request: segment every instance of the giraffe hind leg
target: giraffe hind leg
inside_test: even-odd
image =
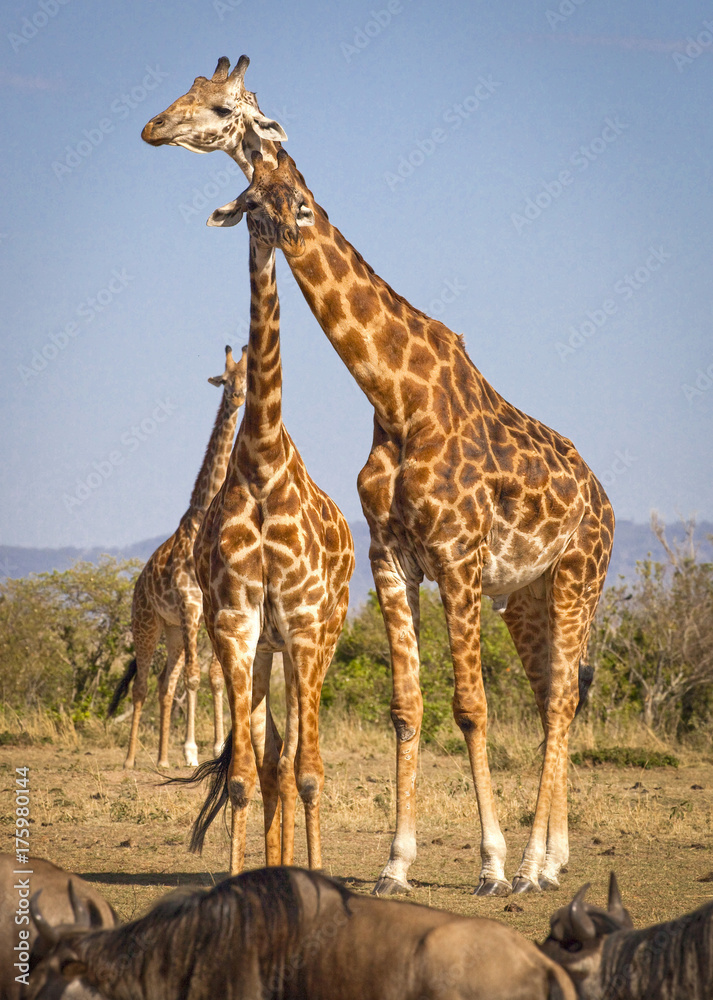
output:
[[[158,681],[159,691],[160,719],[159,734],[158,767],[169,767],[168,752],[172,709],[176,686],[184,660],[183,640],[180,628],[176,626],[167,626],[165,630],[167,651],[167,661]]]
[[[570,726],[591,682],[591,672],[586,662],[586,647],[589,631],[603,585],[609,548],[599,543],[601,525],[591,513],[582,523],[551,574],[546,577],[544,599],[536,597],[530,587],[511,595],[504,617],[533,688],[545,735],[544,757],[531,834],[513,884],[514,892],[558,886],[558,874],[568,859],[567,786],[568,740]]]
[[[133,682],[132,692],[133,712],[127,754],[123,768],[134,768],[138,744],[138,736],[140,719],[147,692],[148,677],[154,652],[164,626],[152,609],[148,609],[140,616],[136,616],[132,622],[132,630],[136,655],[136,672]]]

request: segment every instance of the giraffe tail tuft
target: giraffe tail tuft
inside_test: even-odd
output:
[[[193,826],[189,848],[190,853],[201,854],[206,833],[215,818],[228,803],[228,774],[233,748],[232,733],[230,731],[221,752],[217,758],[206,761],[198,767],[190,777],[176,777],[168,779],[161,784],[198,784],[207,778],[211,779],[210,786],[205,801]]]
[[[135,657],[127,667],[124,674],[117,685],[107,710],[106,717],[110,718],[114,716],[121,702],[128,693],[130,685],[137,673],[137,662]]]
[[[578,676],[579,698],[577,707],[575,713],[575,717],[579,714],[586,702],[589,690],[593,680],[594,674],[594,669],[587,663],[580,659]]]

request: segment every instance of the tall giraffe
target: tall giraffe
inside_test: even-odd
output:
[[[467,743],[481,823],[481,869],[476,895],[499,895],[555,886],[568,857],[566,774],[569,726],[592,678],[584,663],[590,626],[603,587],[613,539],[614,517],[606,493],[569,440],[504,401],[472,364],[459,337],[409,304],[380,279],[330,222],[272,134],[261,137],[251,121],[258,102],[244,87],[245,56],[228,77],[229,60],[221,59],[211,82],[199,77],[189,91],[146,125],[141,136],[153,145],[178,144],[197,152],[226,151],[252,177],[246,156],[258,144],[267,163],[281,166],[209,219],[211,225],[235,225],[244,212],[281,249],[318,322],[375,409],[375,426],[371,454],[357,482],[371,537],[370,559],[389,639],[393,676],[392,719],[397,733],[397,824],[389,859],[374,890],[381,894],[408,890],[407,872],[416,855],[415,784],[422,706],[418,680],[419,586],[424,575],[437,582],[444,606],[454,668],[454,715]],[[480,663],[480,601],[483,593],[497,600],[534,692],[545,734],[545,752],[532,830],[512,886],[505,876],[506,847],[497,818],[486,754],[487,710]],[[316,224],[302,233],[306,249],[298,257],[284,234],[293,232],[298,214],[312,211]],[[216,123],[219,116],[228,122],[224,136]]]
[[[267,864],[293,863],[295,802],[299,792],[305,811],[309,866],[321,867],[319,804],[325,775],[319,749],[318,718],[322,684],[348,608],[348,584],[354,568],[353,545],[348,523],[334,502],[313,482],[282,421],[282,379],[278,301],[274,249],[265,245],[258,227],[250,227],[249,259],[251,296],[245,411],[229,461],[225,481],[206,514],[195,543],[196,572],[204,597],[205,623],[224,673],[233,726],[219,759],[205,763],[188,782],[213,776],[210,793],[193,830],[192,849],[200,851],[207,828],[228,797],[232,807],[230,872],[240,872],[244,862],[247,810],[259,775],[263,802]],[[283,748],[269,709],[269,684],[274,651],[283,651],[287,704],[285,741]],[[293,238],[299,253],[299,226],[311,224],[308,212],[295,222]],[[282,813],[282,841],[280,847],[280,805]]]
[[[160,714],[158,766],[167,767],[171,712],[178,677],[184,664],[187,695],[187,711],[184,755],[187,766],[198,765],[195,737],[195,713],[200,671],[197,649],[197,636],[202,614],[202,594],[196,578],[193,550],[194,542],[208,506],[223,482],[236,428],[238,410],[245,400],[247,359],[247,347],[243,348],[241,359],[237,363],[227,345],[224,373],[207,381],[224,389],[214,425],[192,493],[189,506],[173,535],[160,545],[149,558],[136,581],[132,604],[132,631],[136,654],[118,685],[108,710],[108,715],[113,715],[132,682],[133,713],[125,769],[135,765],[140,718],[147,691],[147,681],[154,652],[162,632],[166,637],[167,661],[158,681]],[[223,679],[219,663],[213,655],[209,672],[214,712],[214,754],[220,753],[224,740],[222,707]]]

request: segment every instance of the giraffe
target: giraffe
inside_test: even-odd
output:
[[[225,347],[225,369],[222,375],[209,378],[210,383],[224,389],[204,458],[193,489],[189,506],[173,535],[160,545],[150,557],[137,578],[132,599],[132,631],[136,654],[118,685],[107,713],[113,715],[132,681],[133,714],[125,768],[134,768],[141,712],[146,697],[148,676],[155,648],[162,633],[166,636],[167,660],[158,682],[160,714],[158,766],[167,768],[171,712],[178,677],[184,664],[187,694],[187,714],[184,753],[186,766],[198,765],[195,737],[195,711],[200,672],[197,650],[197,635],[202,613],[202,597],[195,573],[193,545],[207,508],[223,481],[235,432],[238,410],[245,400],[247,359],[247,347],[243,348],[241,359],[235,362],[230,346]],[[214,713],[214,753],[219,754],[224,741],[222,706],[223,680],[218,660],[213,656],[209,671]]]
[[[569,856],[567,821],[568,729],[592,679],[585,657],[589,630],[604,583],[613,539],[614,515],[603,488],[569,440],[511,405],[488,383],[469,358],[461,338],[414,307],[385,283],[331,223],[273,134],[262,136],[250,123],[258,102],[243,86],[247,57],[243,57],[228,77],[229,60],[221,59],[211,82],[198,77],[190,91],[144,127],[142,138],[155,145],[176,144],[200,153],[223,149],[253,178],[244,162],[258,144],[266,165],[281,166],[209,218],[209,225],[236,225],[244,213],[275,246],[279,246],[320,326],[375,409],[374,434],[368,459],[358,478],[358,490],[371,535],[370,560],[390,645],[393,679],[391,714],[397,737],[397,820],[389,858],[374,888],[377,894],[409,891],[407,872],[416,857],[415,781],[423,706],[419,683],[419,586],[424,576],[437,582],[444,606],[454,669],[453,715],[466,740],[481,824],[481,867],[475,895],[505,895],[555,887]],[[533,690],[545,735],[543,764],[530,836],[512,883],[505,876],[506,845],[497,818],[486,752],[487,709],[480,662],[480,604],[483,593],[501,610]],[[306,248],[297,255],[289,236],[303,213],[312,212],[315,225],[300,232]],[[216,123],[218,115],[230,122],[224,137]]]
[[[249,257],[251,297],[245,411],[228,464],[225,480],[208,510],[195,542],[196,573],[203,593],[204,619],[224,674],[232,720],[231,731],[219,759],[205,763],[187,782],[196,782],[212,775],[211,789],[195,825],[191,848],[200,851],[208,826],[229,798],[232,809],[230,872],[237,875],[244,865],[247,810],[259,777],[263,801],[267,865],[293,863],[296,794],[300,794],[305,810],[309,866],[321,867],[319,807],[325,775],[319,748],[318,717],[322,683],[347,612],[349,582],[354,566],[353,542],[347,521],[333,501],[312,480],[282,421],[282,380],[278,300],[274,248],[265,245],[258,228],[250,227]],[[273,652],[283,652],[287,705],[284,747],[274,725],[268,703]],[[309,225],[307,214],[296,225]]]

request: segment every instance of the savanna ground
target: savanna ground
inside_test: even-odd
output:
[[[467,758],[433,744],[422,748],[417,789],[419,856],[411,868],[412,900],[464,914],[483,915],[504,921],[535,940],[546,936],[550,912],[569,900],[582,883],[591,881],[590,899],[604,906],[609,870],[616,870],[625,902],[638,926],[679,915],[702,904],[713,895],[713,757],[703,752],[677,752],[679,767],[570,765],[570,862],[559,892],[483,900],[471,896],[479,872],[479,823]],[[103,893],[125,921],[141,915],[157,898],[179,884],[209,885],[226,875],[229,837],[223,820],[211,827],[202,858],[189,854],[185,846],[205,790],[173,786],[163,787],[155,765],[156,731],[148,722],[142,729],[142,747],[135,771],[122,770],[129,721],[107,725],[93,720],[80,734],[71,723],[59,724],[40,714],[19,716],[9,711],[0,714],[1,851],[12,851],[15,767],[30,768],[31,851],[83,876]],[[324,870],[359,891],[370,891],[388,855],[394,820],[394,738],[390,730],[331,715],[323,723],[322,746],[326,775],[322,812]],[[526,842],[539,776],[541,733],[510,728],[493,730],[493,778],[500,818],[508,846],[507,874],[512,877]],[[246,865],[257,868],[264,862],[260,798],[251,805]],[[594,733],[581,721],[575,724],[572,750],[585,750],[595,744]],[[190,773],[180,765],[182,734],[174,726],[170,776]],[[667,750],[645,729],[626,738],[648,752]],[[307,863],[303,819],[298,812],[296,864]],[[206,712],[199,721],[202,760],[209,755],[210,724]]]

